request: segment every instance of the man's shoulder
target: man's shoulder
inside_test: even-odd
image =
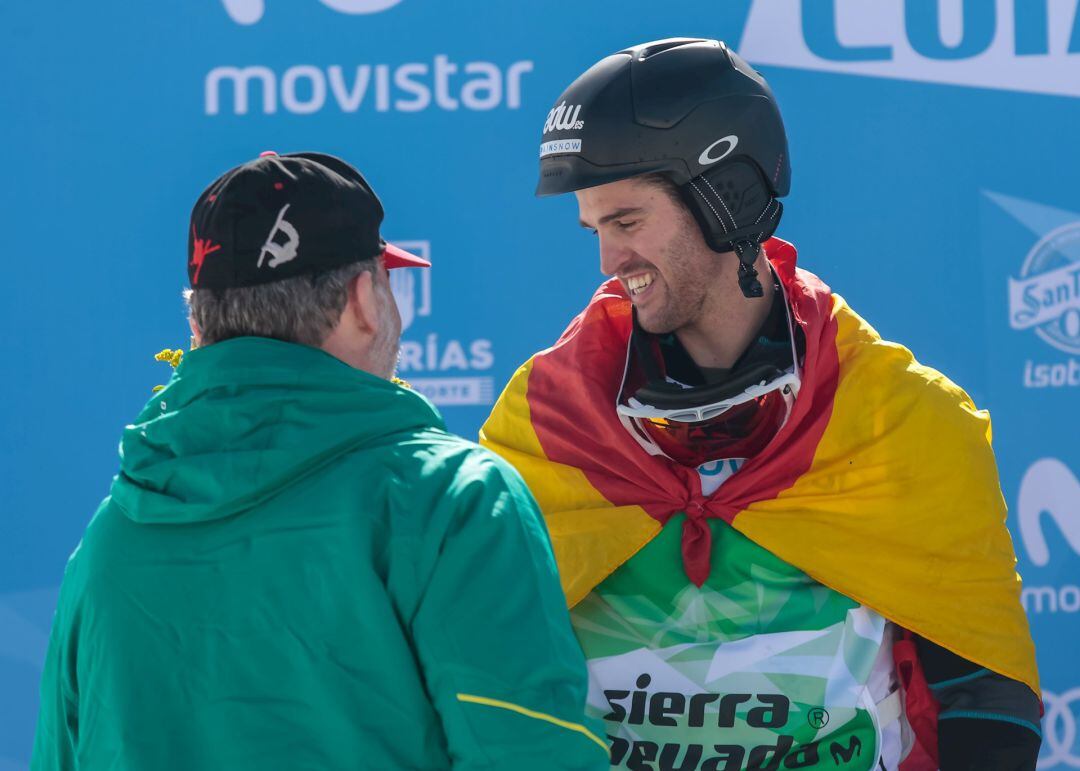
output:
[[[414,431],[387,449],[396,460],[394,465],[404,482],[419,489],[439,488],[445,496],[453,497],[486,490],[490,493],[505,491],[516,493],[524,488],[524,483],[516,470],[500,456],[475,442],[436,427]]]
[[[912,352],[904,345],[881,338],[873,328],[853,312],[847,311],[856,324],[847,334],[841,334],[838,398],[864,413],[868,411],[877,415],[879,423],[889,416],[911,425],[933,426],[932,434],[939,440],[947,434],[973,450],[984,447],[988,433],[987,413],[979,409],[964,389],[940,371],[919,361]]]
[[[919,361],[913,352],[905,345],[882,337],[872,325],[840,299],[837,311],[838,323],[837,344],[841,362],[840,378],[864,375],[875,378],[890,386],[889,391],[910,391],[926,398],[942,398],[954,402],[959,398],[968,398],[962,388],[940,371]]]

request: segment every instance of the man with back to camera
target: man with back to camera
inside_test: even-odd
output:
[[[904,347],[885,342],[816,276],[797,268],[794,246],[773,237],[791,181],[786,136],[773,95],[762,77],[718,40],[669,39],[630,48],[601,60],[569,86],[546,119],[540,153],[539,195],[575,192],[582,225],[598,235],[601,271],[611,276],[553,347],[535,355],[516,373],[481,432],[482,442],[504,455],[523,474],[547,518],[574,627],[590,668],[589,713],[605,720],[615,768],[692,770],[804,769],[1034,770],[1040,742],[1037,672],[992,452],[988,416],[943,375],[918,364]]]
[[[211,183],[193,208],[189,243],[190,313],[197,346],[122,436],[121,470],[66,568],[42,681],[42,698],[32,768],[148,771],[214,769],[606,769],[607,747],[584,708],[587,672],[571,630],[542,519],[518,474],[493,454],[447,433],[439,415],[423,397],[391,382],[402,327],[386,270],[430,264],[380,239],[383,206],[357,169],[329,155],[265,153]]]

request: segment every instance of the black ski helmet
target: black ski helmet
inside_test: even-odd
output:
[[[790,192],[790,163],[785,130],[773,94],[763,78],[720,40],[673,38],[634,46],[602,59],[577,78],[562,94],[546,118],[540,151],[540,178],[536,193],[541,196],[569,192],[650,173],[662,173],[671,179],[700,226],[708,245],[718,252],[735,251],[740,258],[739,281],[745,296],[761,296],[762,290],[753,266],[759,245],[773,234],[782,214],[782,204],[776,199]]]

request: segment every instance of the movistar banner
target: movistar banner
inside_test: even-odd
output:
[[[170,371],[152,355],[188,344],[183,302],[188,212],[205,185],[227,168],[265,151],[319,150],[342,155],[364,171],[386,205],[385,236],[433,262],[431,271],[398,271],[392,281],[404,324],[399,373],[439,406],[453,430],[473,436],[513,371],[534,352],[550,345],[600,282],[596,240],[578,226],[574,197],[534,199],[538,154],[574,152],[571,139],[540,145],[544,126],[573,127],[591,119],[581,106],[555,102],[565,85],[600,57],[634,43],[680,35],[723,38],[766,75],[780,101],[790,138],[794,182],[777,235],[797,245],[801,262],[848,299],[876,328],[961,384],[994,418],[994,443],[1046,694],[1042,769],[1080,768],[1080,661],[1073,653],[1080,630],[1080,213],[1073,170],[1080,167],[1080,0],[735,0],[660,4],[643,0],[553,1],[529,4],[473,0],[227,0],[162,4],[96,0],[82,3],[7,3],[0,12],[1,140],[6,150],[0,204],[8,297],[0,306],[0,432],[5,510],[0,520],[0,771],[28,768],[42,661],[64,564],[117,469],[119,433]],[[719,132],[709,158],[739,150]],[[926,456],[924,463],[957,464],[964,459]]]

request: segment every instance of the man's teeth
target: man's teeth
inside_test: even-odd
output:
[[[652,274],[643,274],[627,278],[627,286],[631,295],[636,295],[643,291],[652,283],[653,279]]]

